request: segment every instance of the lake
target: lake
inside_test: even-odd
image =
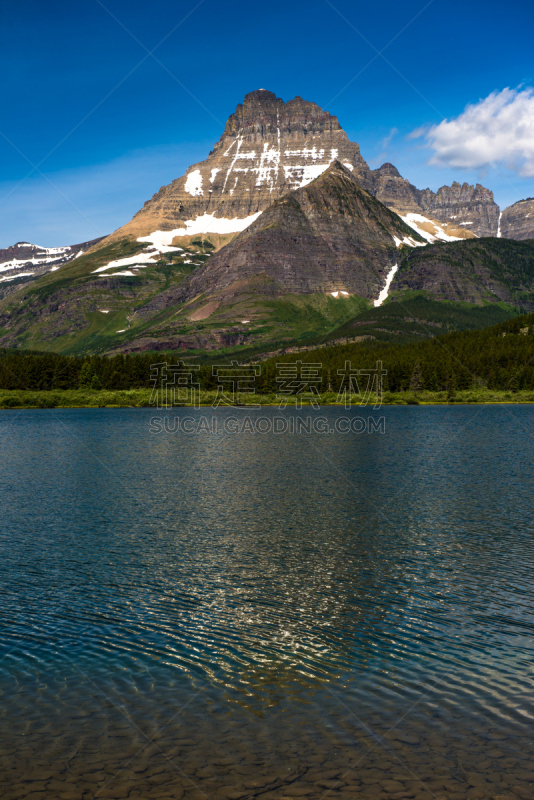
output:
[[[0,548],[0,783],[2,800],[117,798],[250,798],[451,798],[534,797],[534,646],[532,406],[452,406],[448,407],[390,407],[364,413],[382,424],[357,433],[349,427],[362,410],[179,410],[162,412],[155,426],[153,409],[24,410],[0,412],[2,438]],[[322,426],[273,425],[298,416],[327,420]],[[189,433],[175,425],[187,416]],[[340,416],[349,421],[336,431]]]

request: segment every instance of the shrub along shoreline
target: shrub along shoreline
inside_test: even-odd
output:
[[[107,390],[75,389],[71,390],[47,390],[41,391],[19,390],[0,390],[0,410],[21,409],[90,408],[109,408],[142,407],[153,408],[154,412],[164,412],[150,402],[152,393],[151,389]],[[423,391],[416,393],[409,391],[393,393],[385,392],[382,399],[381,406],[398,405],[450,405],[473,404],[527,404],[534,403],[534,390],[499,391],[480,388],[462,391],[456,391],[452,396],[450,392],[441,391],[437,392]],[[257,404],[263,407],[277,407],[282,399],[274,394],[243,395],[244,403],[237,407],[244,408]],[[319,406],[336,406],[344,408],[336,393],[328,392],[319,395]],[[212,407],[216,397],[216,391],[201,392],[200,405],[204,407]],[[352,400],[352,408],[360,408],[360,400],[356,395]],[[295,397],[287,397],[287,407],[295,406]],[[374,403],[374,397],[365,406],[372,410]],[[302,404],[309,407],[309,401],[303,399]],[[218,407],[231,408],[232,406],[222,404]],[[180,406],[175,406],[168,410],[177,410]]]

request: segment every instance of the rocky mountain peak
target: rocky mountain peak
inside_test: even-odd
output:
[[[229,136],[252,137],[274,134],[287,135],[303,132],[307,134],[318,134],[328,131],[341,131],[341,127],[337,118],[322,110],[317,104],[303,100],[299,95],[286,103],[272,92],[261,89],[247,94],[242,104],[238,104],[236,110],[229,118],[218,146]]]
[[[373,170],[374,186],[374,195],[385,205],[400,214],[405,214],[411,212],[421,212],[421,207],[419,201],[420,192],[407,180],[402,177],[397,169],[390,163],[386,162],[380,168]]]
[[[437,194],[439,195],[456,198],[460,202],[465,199],[469,199],[471,201],[477,199],[489,199],[493,202],[493,192],[485,187],[478,183],[474,186],[465,182],[461,184],[454,180],[449,188],[449,186],[444,186],[439,189]]]
[[[379,167],[378,171],[381,175],[399,178],[402,178],[397,168],[393,164],[386,162]]]
[[[245,135],[250,133],[276,131],[276,124],[281,110],[286,104],[272,92],[261,89],[246,94],[243,103],[238,104],[234,113],[229,116],[222,138],[226,136],[235,136],[240,132]]]
[[[265,89],[258,89],[247,94],[228,119],[220,139],[206,159],[190,167],[186,174],[160,189],[134,217],[132,221],[111,235],[112,240],[126,236],[146,236],[157,231],[173,232],[175,238],[186,244],[199,234],[208,236],[216,247],[223,245],[253,221],[277,199],[289,191],[306,186],[337,160],[350,170],[360,185],[389,208],[402,215],[418,214],[455,226],[454,236],[463,231],[479,236],[498,236],[499,211],[491,191],[480,185],[455,182],[434,192],[429,189],[422,191],[403,178],[395,166],[388,162],[372,172],[363,158],[357,143],[349,141],[337,118],[316,104],[298,96],[286,102],[274,93]]]
[[[443,186],[436,192],[426,189],[420,193],[420,203],[423,210],[440,220],[446,221],[465,226],[479,237],[492,236],[497,236],[499,217],[499,208],[494,200],[493,192],[479,184],[471,185],[466,182],[461,184],[455,180],[450,186]]]
[[[230,116],[221,137],[207,159],[191,166],[185,175],[159,190],[134,217],[132,221],[112,235],[112,240],[128,235],[145,236],[159,230],[176,232],[175,236],[185,241],[184,237],[209,234],[218,246],[246,226],[277,199],[289,191],[307,185],[322,173],[336,159],[352,172],[362,186],[370,192],[374,192],[374,178],[356,143],[350,141],[336,118],[316,104],[298,96],[286,102],[269,91],[261,89],[248,93]]]

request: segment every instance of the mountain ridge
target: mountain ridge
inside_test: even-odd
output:
[[[373,303],[382,302],[387,293],[422,291],[447,299],[450,293],[458,300],[531,303],[530,265],[521,276],[508,266],[508,250],[490,242],[474,252],[481,270],[478,291],[469,293],[461,272],[471,269],[469,258],[451,245],[483,241],[476,234],[503,224],[502,232],[513,231],[521,214],[501,215],[489,189],[456,182],[435,192],[417,189],[389,162],[372,171],[333,115],[301,97],[286,102],[263,89],[249,94],[229,117],[220,138],[206,159],[191,166],[184,175],[160,189],[126,225],[60,266],[56,272],[20,278],[29,281],[0,302],[0,343],[7,346],[36,345],[73,352],[87,346],[101,350],[156,349],[175,343],[177,349],[217,348],[310,334],[315,324],[320,332]],[[407,249],[415,248],[409,276],[404,266]],[[489,259],[497,265],[484,273],[483,263]],[[428,259],[422,255],[428,244],[433,249]]]
[[[277,198],[289,191],[306,185],[337,159],[354,173],[362,187],[398,214],[409,211],[424,214],[453,227],[457,238],[469,238],[473,235],[497,234],[499,210],[489,189],[464,183],[441,187],[436,193],[429,189],[420,190],[404,179],[393,165],[387,163],[372,171],[361,154],[358,144],[349,140],[338,119],[312,102],[297,97],[286,102],[264,89],[248,93],[228,119],[223,132],[206,159],[190,166],[184,175],[161,187],[126,224],[110,235],[110,242],[126,236],[147,236],[159,230],[173,233],[178,244],[188,243],[195,235],[207,235],[216,247],[222,246],[249,224]]]
[[[353,174],[336,160],[314,181],[279,198],[256,220],[189,277],[173,294],[173,303],[189,301],[207,292],[225,295],[225,289],[238,282],[245,282],[255,275],[263,275],[277,283],[282,291],[303,294],[315,292],[357,294],[370,300],[377,297],[396,256],[395,234],[399,243],[406,239],[422,245],[425,241],[399,218],[360,186]],[[370,252],[373,246],[380,251],[380,255]],[[339,226],[343,226],[343,234],[339,233]]]
[[[73,245],[49,248],[43,247],[24,241],[18,242],[6,248],[0,248],[0,298],[5,297],[30,283],[49,272],[53,272],[100,243],[104,237]]]

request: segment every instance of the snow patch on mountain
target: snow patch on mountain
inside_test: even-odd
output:
[[[69,246],[47,247],[33,244],[25,241],[17,242],[12,247],[0,248],[0,273],[5,273],[1,282],[7,282],[19,278],[26,278],[34,280],[50,272],[55,272],[91,247],[99,241],[99,239]]]
[[[322,165],[310,165],[288,166],[284,166],[285,180],[294,184],[293,189],[304,187],[310,183],[318,177],[327,169],[329,165],[320,164]]]
[[[156,231],[146,236],[138,237],[137,241],[151,243],[161,250],[162,247],[170,245],[173,239],[177,237],[209,233],[227,234],[241,232],[260,216],[261,212],[258,212],[247,217],[234,219],[218,218],[211,214],[206,214],[200,215],[194,220],[187,220],[183,223],[185,227],[181,228],[177,228],[170,231]]]
[[[408,246],[414,247],[421,246],[426,246],[424,242],[417,241],[411,237],[404,236],[402,240],[394,235],[393,237],[394,241],[397,248],[404,244]]]
[[[378,298],[374,302],[374,307],[380,307],[387,298],[391,284],[395,274],[398,269],[398,265],[396,262],[391,268],[386,277],[386,281],[384,287],[380,293]]]
[[[39,255],[33,255],[27,258],[13,259],[0,263],[0,271],[14,270],[27,264],[31,264],[37,266],[51,264],[64,259],[66,254],[70,251],[71,247],[59,248],[42,248],[32,245],[28,245],[24,243],[24,246],[34,248]],[[23,246],[18,244],[16,246]]]
[[[286,157],[301,157],[305,159],[310,158],[315,161],[315,160],[324,158],[325,150],[322,148],[318,150],[315,145],[311,148],[307,148],[305,147],[301,149],[291,150],[285,150],[284,153]]]
[[[202,177],[201,173],[199,169],[197,169],[187,175],[185,186],[184,185],[184,190],[193,196],[200,196],[204,194],[202,188]]]
[[[444,242],[462,241],[461,237],[452,236],[445,231],[442,227],[435,222],[420,214],[416,213],[409,213],[406,215],[400,215],[404,222],[412,228],[429,243]],[[427,229],[430,227],[432,232]]]
[[[0,273],[6,273],[0,280],[0,282],[5,283],[21,278],[30,278],[34,280],[41,275],[57,270],[63,265],[73,259],[76,251],[76,246],[52,247],[48,248],[26,242],[18,242],[10,248],[0,249]]]
[[[93,271],[93,274],[103,272],[113,268],[120,267],[130,266],[134,265],[139,266],[145,266],[155,263],[159,255],[159,251],[151,247],[150,251],[140,253],[135,256],[114,260],[103,266]]]
[[[170,231],[156,231],[146,236],[138,237],[136,241],[147,244],[147,248],[136,255],[114,260],[94,270],[93,274],[106,272],[111,269],[130,266],[140,268],[154,265],[162,254],[173,252],[183,252],[183,248],[172,244],[173,239],[177,237],[209,233],[216,233],[223,234],[240,232],[260,216],[261,211],[243,219],[233,219],[217,218],[213,215],[205,214],[198,217],[194,220],[188,220],[184,222],[185,227],[174,229]],[[124,271],[115,275],[126,274]],[[193,263],[191,260],[183,263]]]
[[[22,273],[17,273],[11,276],[0,278],[0,282],[4,282],[11,281],[17,278],[24,277],[28,277],[33,275],[35,273],[31,272],[20,272]]]

